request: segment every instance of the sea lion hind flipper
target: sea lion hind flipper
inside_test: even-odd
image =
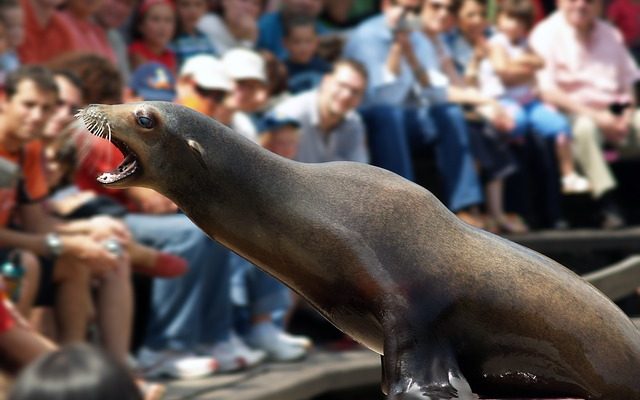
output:
[[[441,340],[414,341],[410,340],[402,341],[397,335],[393,338],[385,338],[384,347],[384,355],[382,359],[382,390],[388,395],[388,399],[400,399],[402,394],[417,386],[423,394],[433,400],[448,399],[454,398],[462,400],[478,399],[472,393],[469,385],[459,369],[454,353],[448,344]]]

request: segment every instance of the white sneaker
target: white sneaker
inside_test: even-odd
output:
[[[276,361],[293,361],[301,359],[306,356],[311,345],[311,341],[307,338],[288,335],[281,329],[271,322],[256,324],[247,337],[247,343],[256,348],[266,351],[270,359]]]
[[[138,353],[138,363],[140,371],[148,378],[154,378],[167,377],[177,379],[193,379],[205,377],[215,372],[218,368],[218,362],[213,357],[202,357],[196,356],[190,353],[171,350],[154,351],[147,348],[142,348]]]
[[[582,193],[586,192],[590,190],[590,184],[588,180],[584,177],[574,172],[562,177],[561,181],[562,185],[562,192],[566,194],[577,193]]]
[[[218,360],[219,366],[219,371],[224,372],[231,372],[252,367],[260,363],[266,359],[267,355],[265,351],[251,349],[236,334],[232,333],[229,340],[217,343],[211,347],[208,353]]]

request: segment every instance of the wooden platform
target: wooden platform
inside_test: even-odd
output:
[[[245,372],[233,374],[223,374],[199,380],[167,382],[168,390],[164,399],[169,400],[183,400],[192,399],[215,400],[296,400],[310,399],[326,392],[363,386],[380,385],[380,357],[375,353],[363,349],[343,352],[316,351],[303,361],[291,363],[268,363]]]
[[[538,231],[524,234],[515,234],[504,236],[508,239],[544,254],[551,253],[581,253],[597,251],[609,251],[613,250],[626,252],[629,254],[640,253],[640,226],[626,228],[617,230],[583,229]]]
[[[189,400],[194,399],[215,400],[308,400],[325,393],[366,386],[379,387],[381,374],[380,367],[380,356],[368,350],[363,349],[343,352],[316,351],[306,360],[293,363],[270,363],[242,373],[220,375],[198,380],[165,382],[169,387],[163,400]],[[640,328],[640,319],[634,319],[634,323]],[[350,400],[374,400],[365,397]]]

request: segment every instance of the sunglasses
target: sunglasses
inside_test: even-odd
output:
[[[195,86],[196,91],[200,96],[209,98],[219,103],[220,102],[224,99],[227,94],[227,92],[223,90],[215,89],[206,89],[199,86]]]

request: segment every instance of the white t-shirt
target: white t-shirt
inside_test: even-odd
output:
[[[521,56],[525,53],[528,46],[526,39],[523,39],[517,43],[512,43],[510,39],[504,34],[499,32],[493,35],[489,40],[490,45],[494,45],[502,47],[506,52],[509,58],[513,59]],[[522,104],[525,104],[531,101],[536,95],[534,89],[533,82],[527,83],[510,86],[505,84],[505,96],[515,100]]]

